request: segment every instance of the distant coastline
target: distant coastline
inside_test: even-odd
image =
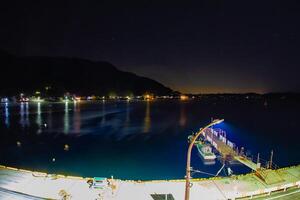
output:
[[[54,97],[64,96],[65,94],[69,94],[81,96],[88,96],[92,95],[99,96],[135,96],[147,94],[164,95],[178,94],[175,91],[152,79],[140,76],[130,72],[125,72],[118,69],[110,63],[101,61],[95,62],[85,59],[62,57],[18,57],[4,51],[0,51],[0,65],[3,66],[0,73],[4,75],[0,80],[0,95],[5,96],[15,96],[22,93],[27,96],[31,96],[37,93],[43,96]]]

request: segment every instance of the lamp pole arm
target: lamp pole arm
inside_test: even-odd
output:
[[[191,166],[190,168],[191,162],[191,154],[193,146],[198,137],[208,128],[216,124],[218,124],[224,121],[223,119],[221,120],[215,120],[206,126],[204,128],[199,130],[195,136],[193,136],[189,145],[187,153],[186,173],[186,177],[185,194],[185,200],[189,200],[190,195],[190,191],[191,185],[190,187],[191,171]]]

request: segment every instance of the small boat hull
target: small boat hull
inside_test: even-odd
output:
[[[216,155],[212,152],[212,148],[208,145],[199,143],[197,144],[196,144],[198,151],[199,155],[201,156],[203,160],[208,162],[213,161],[215,161],[216,157]]]

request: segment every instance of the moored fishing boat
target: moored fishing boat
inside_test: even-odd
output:
[[[198,151],[200,156],[206,161],[214,161],[216,159],[216,155],[212,152],[212,147],[208,144],[206,144],[201,142],[197,142],[196,145]]]

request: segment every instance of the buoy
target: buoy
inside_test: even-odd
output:
[[[67,144],[64,145],[64,150],[67,151],[69,150],[69,145]]]
[[[16,143],[18,147],[21,147],[21,142],[20,141],[16,141],[18,142]]]

